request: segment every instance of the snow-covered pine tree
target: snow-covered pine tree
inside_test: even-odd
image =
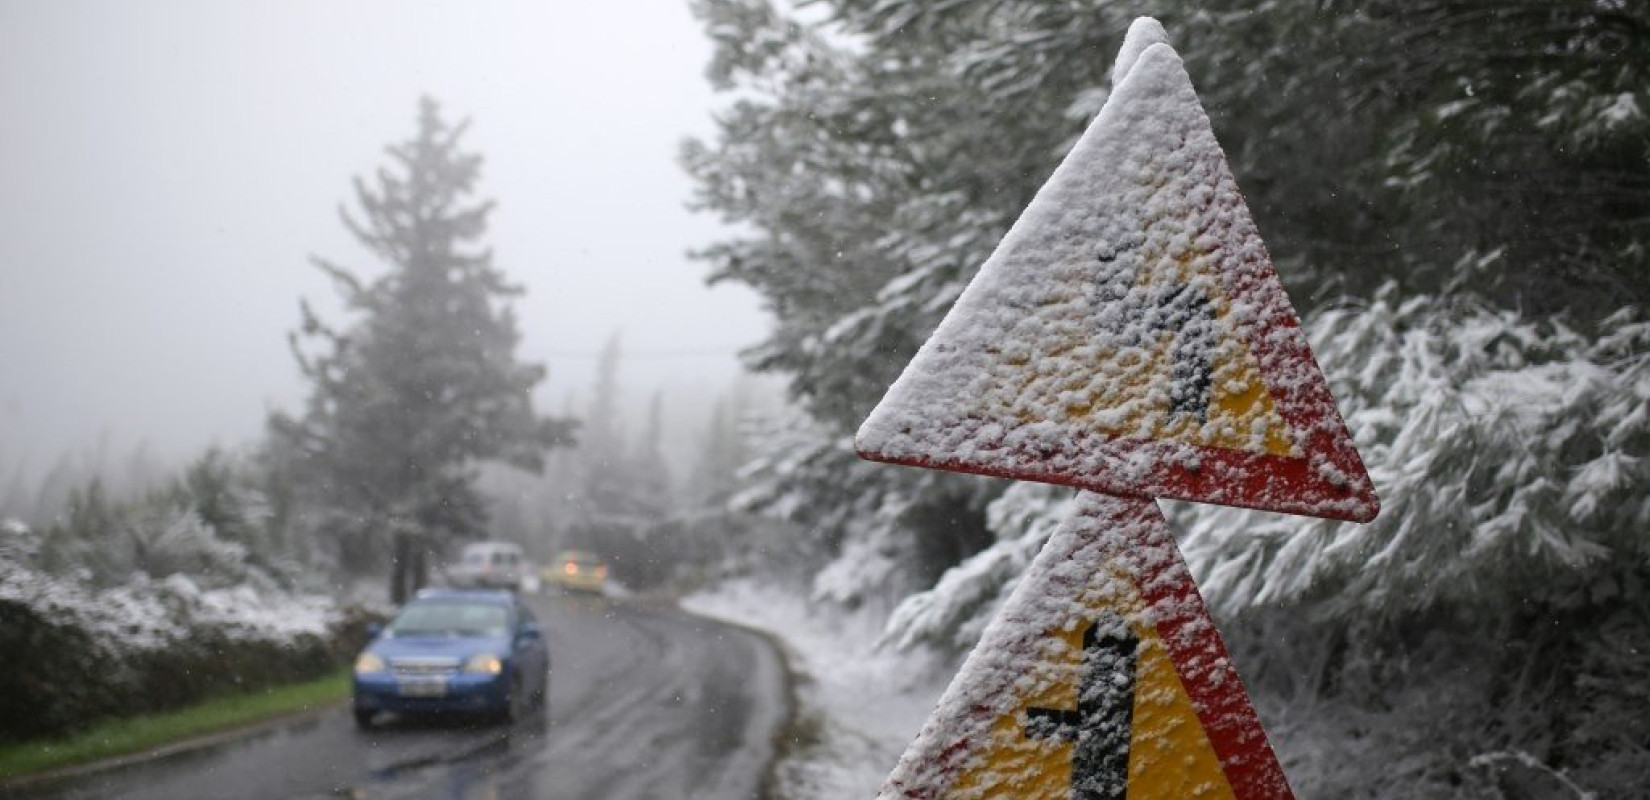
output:
[[[686,500],[690,508],[723,508],[739,486],[740,474],[752,455],[746,429],[747,417],[752,411],[751,385],[748,376],[737,379],[724,394],[713,403],[710,414],[697,438],[697,456],[693,467],[686,477]]]
[[[876,595],[889,603],[990,542],[983,526],[983,506],[1002,486],[996,482],[951,475],[868,469],[854,458],[848,437],[938,320],[972,268],[990,249],[1039,181],[1016,159],[1054,144],[1047,135],[997,137],[956,115],[957,107],[986,98],[963,82],[927,69],[901,77],[905,66],[931,63],[933,44],[913,37],[909,49],[873,57],[842,45],[839,30],[801,26],[763,0],[713,0],[695,5],[718,49],[709,77],[719,88],[747,90],[723,116],[720,140],[685,144],[682,163],[700,181],[696,204],[747,225],[758,234],[717,243],[697,254],[712,266],[711,280],[746,283],[767,298],[776,312],[774,333],[746,356],[752,368],[786,374],[792,399],[819,424],[801,424],[777,437],[790,452],[777,452],[754,473],[759,482],[741,495],[742,508],[775,512],[813,532],[822,552],[842,566],[819,577],[818,595],[856,604]],[[998,159],[961,157],[990,149]]]
[[[387,149],[392,164],[377,170],[375,184],[355,180],[360,217],[343,211],[344,224],[388,269],[371,280],[319,257],[314,262],[333,279],[354,319],[346,330],[330,328],[304,304],[302,326],[293,336],[294,351],[312,390],[303,415],[272,417],[272,430],[305,455],[311,500],[327,512],[320,527],[369,544],[381,562],[388,556],[392,600],[403,601],[424,579],[426,553],[450,539],[484,534],[484,506],[474,487],[476,463],[495,460],[536,472],[547,449],[570,441],[571,422],[539,416],[533,408],[530,390],[546,376],[544,366],[517,361],[518,331],[508,300],[521,292],[493,265],[491,253],[482,244],[493,202],[473,200],[483,159],[459,148],[468,123],[448,125],[432,98],[420,101],[417,135]],[[319,352],[305,353],[303,344],[317,345]]]
[[[657,520],[674,511],[676,505],[670,468],[666,460],[663,447],[664,427],[664,395],[662,390],[654,392],[649,401],[645,426],[630,458],[633,468],[630,483],[639,513],[646,518]]]
[[[799,521],[817,537],[815,596],[857,602],[872,586],[899,593],[924,586],[923,537],[953,536],[960,565],[892,614],[889,643],[965,646],[1059,510],[1059,491],[999,485],[856,463],[847,439],[1108,95],[1110,59],[1133,16],[1155,15],[1169,28],[1388,502],[1381,521],[1366,529],[1212,510],[1192,512],[1188,553],[1233,632],[1265,713],[1296,697],[1277,741],[1305,796],[1496,796],[1499,770],[1578,769],[1591,787],[1636,790],[1650,770],[1643,727],[1624,712],[1650,679],[1630,655],[1650,634],[1642,608],[1645,463],[1645,345],[1629,306],[1650,302],[1650,5],[1589,0],[1512,4],[1475,0],[1178,3],[1170,0],[821,0],[797,16],[766,0],[699,0],[695,6],[717,48],[708,74],[716,86],[737,91],[714,139],[686,144],[682,159],[699,183],[698,203],[745,228],[702,252],[714,279],[745,283],[767,298],[778,324],[748,363],[786,376],[804,419],[772,430],[736,504]],[[981,538],[960,537],[945,511],[984,521]],[[1371,610],[1384,621],[1354,627]]]
[[[633,516],[638,510],[636,494],[631,484],[633,454],[627,441],[624,410],[622,406],[623,389],[618,378],[623,359],[622,336],[616,330],[606,341],[598,355],[595,377],[578,450],[574,453],[580,491],[578,512],[582,522]]]

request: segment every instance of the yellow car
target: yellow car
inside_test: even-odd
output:
[[[604,594],[608,568],[597,555],[582,551],[562,551],[544,568],[542,574],[544,582],[567,590],[591,592],[597,594]]]

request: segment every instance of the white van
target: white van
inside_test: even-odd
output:
[[[520,590],[527,564],[521,547],[511,542],[477,542],[465,546],[457,564],[448,570],[448,577],[453,586],[464,588],[494,588],[514,590]]]

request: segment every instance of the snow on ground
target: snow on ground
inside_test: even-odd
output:
[[[796,680],[796,715],[785,744],[781,745],[777,792],[785,800],[873,797],[933,709],[955,666],[934,655],[877,649],[883,621],[870,613],[850,615],[822,608],[787,588],[742,578],[684,599],[681,606],[692,612],[761,630],[779,639]]]

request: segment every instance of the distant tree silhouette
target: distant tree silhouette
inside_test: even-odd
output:
[[[424,582],[426,554],[446,540],[483,535],[485,508],[474,486],[478,461],[501,461],[532,472],[542,469],[545,450],[571,441],[572,422],[537,415],[530,392],[546,375],[545,366],[517,361],[518,330],[508,301],[522,292],[493,267],[490,250],[481,245],[493,201],[473,199],[483,158],[458,148],[468,123],[446,124],[434,99],[423,98],[415,137],[387,148],[391,163],[377,170],[373,183],[355,179],[359,215],[342,210],[343,224],[389,268],[373,280],[321,258],[312,260],[333,279],[355,321],[343,331],[325,324],[304,302],[300,329],[291,335],[293,350],[311,389],[302,417],[274,416],[272,430],[302,453],[310,499],[319,508],[321,524],[351,541],[357,552],[389,550],[391,600],[402,602]]]

